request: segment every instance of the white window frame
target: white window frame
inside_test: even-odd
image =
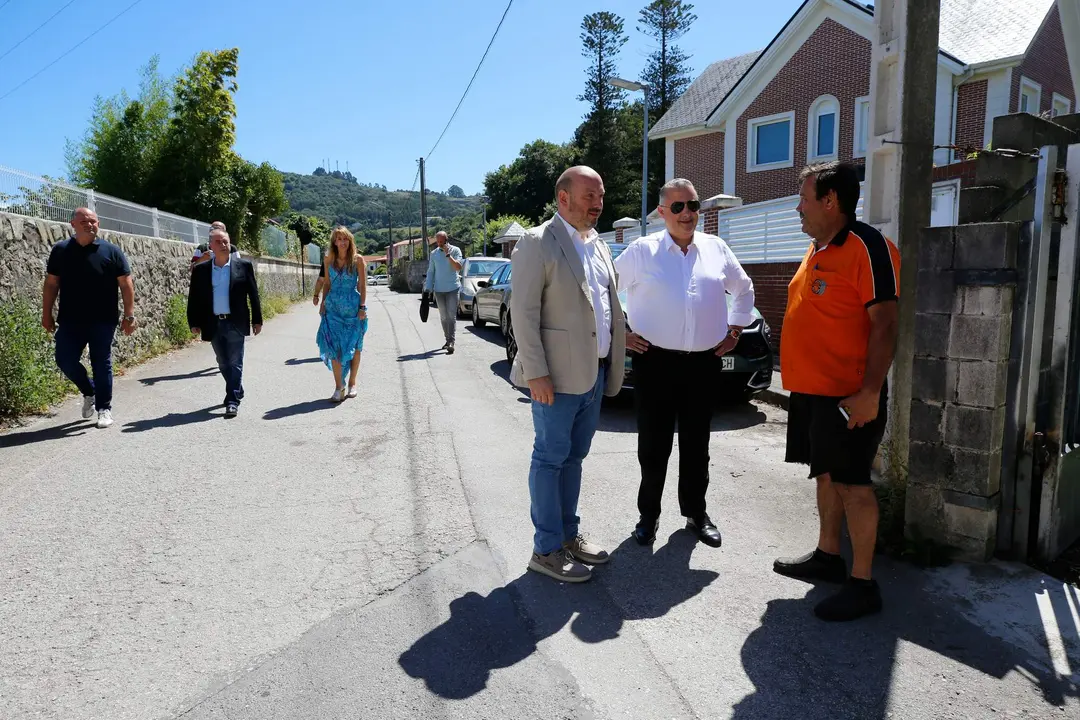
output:
[[[747,172],[758,172],[776,169],[794,167],[794,145],[795,123],[795,111],[791,111],[768,116],[750,119],[747,124]],[[788,160],[770,163],[756,164],[756,129],[759,127],[787,120],[789,124]]]
[[[869,129],[869,113],[868,111],[865,127],[860,110],[861,106],[865,104],[869,111],[870,105],[870,96],[863,96],[855,99],[854,108],[854,125],[853,144],[852,149],[853,153],[852,158],[865,158],[868,152],[870,136]],[[860,150],[859,145],[860,139],[865,133],[865,147]]]
[[[841,118],[839,101],[833,96],[825,95],[819,97],[811,104],[808,116],[807,137],[807,155],[808,163],[834,160],[838,159],[839,151],[840,122]],[[818,141],[818,117],[824,114],[834,114],[833,139],[833,153],[817,155]]]
[[[1052,95],[1052,105],[1051,109],[1052,117],[1056,117],[1057,115],[1070,114],[1072,110],[1072,104],[1070,99],[1055,92]],[[1065,110],[1062,112],[1058,112],[1058,107],[1063,106]]]
[[[1021,110],[1022,97],[1025,93],[1034,96],[1035,108],[1025,111],[1031,114],[1039,115],[1041,106],[1041,85],[1021,75],[1019,87],[1017,112],[1026,112]]]

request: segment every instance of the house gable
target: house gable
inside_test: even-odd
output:
[[[1059,11],[1056,3],[1050,10],[1028,48],[1019,66],[1013,70],[1009,100],[1009,112],[1020,112],[1020,81],[1024,78],[1040,87],[1040,101],[1037,113],[1051,113],[1055,94],[1069,101],[1072,111],[1076,111],[1076,99],[1070,71]]]
[[[802,167],[811,161],[811,108],[820,98],[835,97],[839,130],[835,155],[839,160],[853,159],[856,116],[856,99],[869,95],[871,45],[867,38],[826,16],[809,34],[785,63],[736,115],[726,121],[727,133],[734,131],[734,167],[736,192],[747,204],[794,194],[797,190],[797,177]],[[755,171],[747,157],[753,146],[751,134],[756,119],[780,116],[792,112],[792,139],[793,153],[787,166]]]

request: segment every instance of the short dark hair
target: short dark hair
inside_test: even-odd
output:
[[[799,177],[801,183],[810,177],[814,177],[816,197],[820,201],[831,191],[835,191],[841,211],[853,221],[856,217],[856,210],[861,190],[858,170],[850,163],[834,161],[809,165],[802,170]]]

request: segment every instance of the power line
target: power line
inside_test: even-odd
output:
[[[11,0],[7,0],[1,4],[0,5],[0,10],[2,10],[5,6],[11,2]]]
[[[426,159],[430,158],[449,128],[469,92],[474,81],[490,50],[495,39],[499,32],[511,6],[514,0],[510,0],[507,5],[497,26],[476,68],[465,90],[454,111],[432,149],[427,154]]]
[[[63,6],[51,16],[13,46],[0,56],[0,61],[12,52],[33,36],[61,13],[68,7],[73,4],[77,0],[71,0]],[[4,6],[0,5],[0,10]],[[8,3],[6,1],[4,5]]]
[[[142,2],[142,0],[136,0],[130,5],[69,49],[61,55],[19,84],[0,97],[1,102],[59,62],[105,29],[136,6]]]

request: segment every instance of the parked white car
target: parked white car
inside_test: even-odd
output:
[[[461,290],[459,294],[458,311],[458,317],[471,317],[474,299],[478,288],[477,283],[488,280],[498,269],[509,262],[509,258],[501,258],[476,256],[465,259],[461,274]]]

